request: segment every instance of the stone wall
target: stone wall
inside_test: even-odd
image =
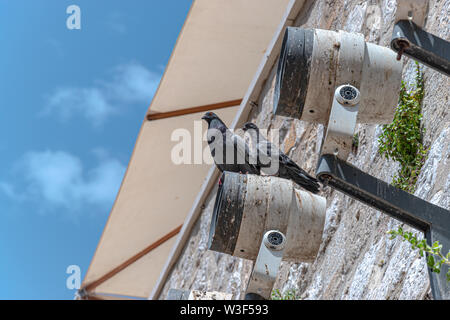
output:
[[[301,299],[426,299],[430,297],[430,288],[425,260],[405,242],[398,240],[389,240],[385,232],[398,227],[399,222],[340,193],[324,187],[323,195],[327,197],[327,214],[321,247],[317,259],[312,263],[283,263],[276,285],[282,292],[294,290]],[[216,190],[212,189],[205,207],[179,260],[168,279],[160,298],[164,299],[168,288],[231,292],[234,298],[242,298],[253,262],[207,250],[210,220]],[[449,78],[424,66],[425,96],[423,106],[423,124],[426,129],[424,140],[430,151],[417,183],[415,195],[450,210],[450,120],[448,96],[450,87]],[[353,0],[320,0],[306,2],[294,25],[303,27],[350,31],[363,33],[367,41],[388,47],[391,37],[396,6],[396,0],[357,1]],[[261,128],[280,129],[281,146],[290,157],[313,175],[324,127],[292,119],[275,117],[271,114],[275,71],[274,67],[256,106],[249,117]],[[381,134],[381,126],[371,125],[358,125],[359,143],[357,154],[351,154],[348,161],[363,170],[390,183],[397,168],[396,164],[381,157],[378,153],[377,137]],[[449,41],[450,0],[431,0],[425,29]],[[404,57],[403,79],[413,84],[415,70],[413,61]]]

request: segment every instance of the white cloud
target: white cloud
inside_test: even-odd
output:
[[[91,203],[99,203],[112,204],[115,198],[125,172],[125,168],[118,160],[110,159],[103,162],[91,171],[90,177],[82,187],[86,200]]]
[[[85,205],[91,205],[104,207],[112,205],[125,172],[125,167],[116,159],[103,157],[97,166],[90,170],[85,170],[80,159],[69,153],[62,151],[52,151],[48,150],[40,152],[30,152],[26,154],[17,166],[16,171],[22,174],[21,178],[26,186],[22,194],[18,194],[19,187],[5,182],[0,182],[0,191],[13,200],[27,200],[37,201],[41,210],[63,209],[67,211],[77,211]]]
[[[66,120],[75,115],[82,115],[92,122],[96,125],[102,124],[107,117],[116,112],[115,108],[106,98],[103,92],[96,88],[60,88],[49,98],[48,107],[46,113],[56,112],[62,120]]]
[[[119,114],[124,111],[124,107],[134,104],[147,108],[156,90],[160,80],[160,74],[151,71],[140,64],[133,62],[114,68],[111,79],[107,81],[103,80],[97,81],[95,86],[89,87],[62,87],[57,89],[48,97],[44,112],[45,115],[57,114],[61,120],[67,120],[74,116],[81,115],[97,126],[103,124],[108,117],[115,114]]]
[[[25,178],[29,183],[30,191],[41,196],[46,202],[69,207],[71,203],[80,197],[83,183],[82,178],[82,165],[80,160],[70,154],[60,151],[46,151],[42,152],[31,152],[26,155],[22,164]]]
[[[126,65],[122,65],[115,68],[113,83],[106,83],[104,86],[108,91],[107,95],[112,99],[128,103],[147,103],[147,108],[158,86],[160,79],[160,75],[148,70],[140,64],[132,63]]]

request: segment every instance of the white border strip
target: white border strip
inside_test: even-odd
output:
[[[251,108],[250,101],[255,101],[258,99],[264,83],[272,69],[281,48],[285,27],[292,25],[304,4],[305,0],[292,0],[288,3],[286,11],[275,34],[270,43],[264,56],[250,85],[233,122],[230,128],[235,128],[243,124],[248,118]],[[219,171],[213,165],[209,171],[205,181],[202,186],[186,219],[166,262],[154,287],[148,299],[155,300],[158,298],[169,275],[180,255],[202,210],[202,206],[214,185],[219,175]]]

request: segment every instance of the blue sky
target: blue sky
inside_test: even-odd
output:
[[[66,288],[66,268],[70,265],[80,265],[83,278],[93,255],[130,157],[141,124],[187,14],[191,1],[169,0],[94,0],[39,0],[0,0],[0,39],[2,46],[0,53],[0,136],[0,216],[0,299],[73,299],[74,291]],[[66,8],[73,3],[81,8],[81,30],[68,30]]]

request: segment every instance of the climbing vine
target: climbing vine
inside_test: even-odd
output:
[[[391,230],[387,232],[391,235],[390,239],[394,239],[398,236],[402,237],[402,241],[408,241],[411,245],[413,249],[418,249],[420,256],[424,257],[424,253],[428,253],[427,259],[426,259],[428,267],[433,271],[431,272],[440,273],[443,264],[450,266],[450,250],[445,256],[442,252],[442,245],[440,245],[438,241],[434,242],[432,246],[428,245],[425,239],[419,240],[416,235],[411,232],[405,232],[400,226],[397,230]],[[450,268],[446,274],[447,281],[450,281]]]
[[[400,168],[393,178],[392,184],[397,187],[411,193],[415,192],[415,186],[421,169],[425,161],[428,149],[423,146],[423,134],[425,129],[421,127],[422,113],[421,107],[424,94],[424,84],[423,75],[417,62],[416,64],[415,87],[409,90],[406,83],[402,81],[398,104],[392,124],[383,126],[383,131],[378,140],[379,144],[379,153],[383,155],[388,159],[392,159],[400,163]]]

